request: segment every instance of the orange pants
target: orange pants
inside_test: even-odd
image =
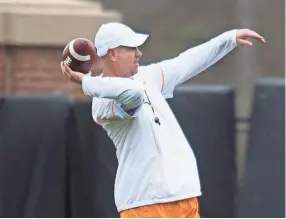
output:
[[[197,198],[189,198],[191,199],[187,199],[168,203],[164,203],[149,205],[144,206],[125,210],[121,212],[120,213],[120,217],[123,218],[177,218],[200,218],[199,211],[199,207]]]

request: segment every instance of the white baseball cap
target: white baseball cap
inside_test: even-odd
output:
[[[109,23],[103,24],[99,29],[95,37],[94,44],[97,50],[97,54],[100,58],[101,57],[107,54],[108,49],[113,49],[121,46],[132,47],[139,47],[145,42],[149,35],[147,34],[143,34],[134,32],[131,28],[121,23],[111,22]]]

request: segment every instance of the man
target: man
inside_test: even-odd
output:
[[[196,161],[192,150],[165,99],[173,97],[174,88],[198,74],[218,61],[238,45],[252,46],[252,43],[244,38],[250,37],[265,43],[263,37],[253,31],[246,29],[228,31],[199,46],[187,50],[175,58],[146,66],[139,67],[139,61],[142,54],[138,49],[147,39],[148,35],[136,33],[124,24],[118,23],[108,23],[101,26],[96,35],[94,43],[101,61],[102,75],[97,77],[89,77],[77,72],[72,71],[63,62],[61,66],[62,72],[75,82],[81,85],[85,95],[93,97],[92,115],[95,121],[105,129],[115,145],[119,165],[117,172],[115,184],[115,202],[121,217],[199,217],[199,209],[197,197],[201,195],[201,191]]]

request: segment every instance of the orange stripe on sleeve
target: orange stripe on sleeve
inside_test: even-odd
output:
[[[164,81],[165,81],[164,77],[164,73],[162,68],[159,66],[161,72],[162,78],[162,84],[161,91],[163,91],[164,85]]]
[[[115,100],[113,100],[112,105],[112,113],[114,117],[115,115]]]

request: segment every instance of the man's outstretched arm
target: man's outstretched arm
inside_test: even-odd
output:
[[[252,46],[252,42],[249,41],[245,38],[252,38],[257,40],[265,44],[264,38],[255,32],[247,29],[242,29],[240,30],[234,30],[228,31],[216,37],[205,43],[195,47],[189,49],[173,59],[167,60],[157,63],[158,67],[162,74],[163,80],[163,94],[165,98],[169,98],[173,96],[173,91],[176,86],[188,80],[213,65],[221,59],[231,51],[238,45]]]

